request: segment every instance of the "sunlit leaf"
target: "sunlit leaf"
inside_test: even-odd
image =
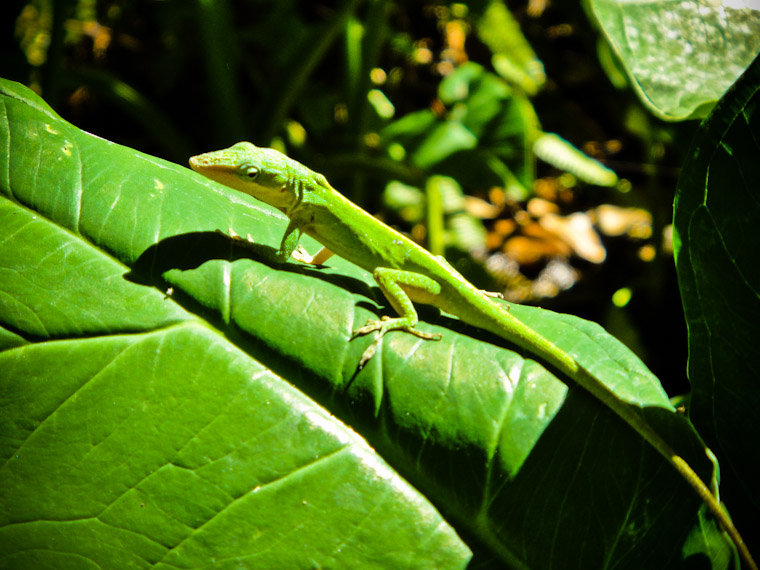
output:
[[[465,537],[508,565],[533,568],[614,566],[618,568],[671,567],[694,555],[723,569],[700,541],[686,543],[700,523],[698,498],[670,466],[602,403],[509,343],[422,306],[420,329],[443,335],[437,343],[400,332],[390,334],[364,370],[356,367],[370,338],[349,339],[353,328],[386,312],[370,274],[338,258],[326,268],[269,264],[214,230],[232,228],[264,247],[277,245],[287,222],[280,213],[174,165],[92,136],[59,119],[28,89],[2,82],[0,180],[4,241],[0,247],[1,393],[0,541],[7,565],[16,568],[80,568],[83,559],[105,568],[200,567],[464,568],[470,556]],[[631,352],[592,322],[535,308],[511,306],[512,313],[570,353],[620,397],[641,408],[648,421],[686,457],[704,479],[713,483],[714,468],[688,421],[673,410],[658,381]]]
[[[734,1],[730,2],[663,0],[648,2],[631,2],[623,0],[590,0],[590,5],[608,39],[619,56],[642,100],[652,112],[663,119],[676,120],[706,116],[717,101],[760,51],[760,5],[754,2]]]

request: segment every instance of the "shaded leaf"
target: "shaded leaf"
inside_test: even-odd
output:
[[[756,60],[700,127],[678,183],[674,220],[676,261],[689,335],[689,377],[692,384],[690,415],[722,462],[723,497],[739,527],[754,524],[760,505],[757,483],[760,478],[760,467],[756,459],[760,451],[760,368],[755,357],[760,337],[760,267],[757,262],[760,216],[760,161],[760,60]],[[760,549],[760,539],[749,536],[750,548]]]

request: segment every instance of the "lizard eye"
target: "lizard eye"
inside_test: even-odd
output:
[[[242,171],[244,176],[251,180],[254,180],[259,176],[260,170],[254,166],[247,166]]]

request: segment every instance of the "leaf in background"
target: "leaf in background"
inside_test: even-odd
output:
[[[511,89],[504,80],[477,64],[469,62],[461,66],[443,80],[439,87],[439,96],[444,102],[450,100],[452,104],[456,95],[461,99],[452,106],[450,116],[459,121],[479,139],[477,149],[467,150],[451,157],[448,163],[442,166],[441,172],[455,176],[460,183],[480,187],[487,186],[486,177],[497,176],[500,184],[509,189],[518,184],[524,189],[531,188],[535,177],[535,160],[532,150],[533,143],[540,134],[538,118],[530,101],[522,94]],[[483,162],[483,168],[473,168],[473,163]]]
[[[265,246],[277,246],[286,222],[281,214],[182,168],[89,135],[60,120],[29,91],[3,81],[2,151],[10,160],[0,163],[4,210],[4,241],[0,250],[3,384],[2,445],[6,462],[0,473],[0,543],[26,558],[15,567],[40,568],[38,556],[59,569],[67,557],[82,556],[106,566],[202,566],[215,557],[253,567],[463,567],[470,553],[451,527],[475,539],[508,564],[532,568],[671,567],[694,553],[725,569],[713,545],[726,543],[713,529],[714,540],[690,540],[700,525],[699,500],[678,475],[625,424],[581,388],[569,387],[539,363],[492,336],[421,306],[421,329],[445,335],[440,342],[426,342],[407,334],[390,334],[373,360],[359,373],[356,363],[370,339],[349,340],[350,330],[381,313],[370,275],[340,259],[324,269],[262,263],[212,230],[231,228]],[[714,470],[687,419],[674,412],[657,380],[630,351],[591,322],[534,308],[513,306],[512,313],[566,350],[624,399],[641,406],[649,422],[681,452],[707,482]],[[370,441],[377,453],[308,398],[312,397]],[[423,493],[424,498],[387,468],[385,460]],[[447,513],[444,521],[425,499]]]
[[[492,62],[494,69],[504,78],[517,85],[528,95],[534,95],[542,88],[546,80],[543,64],[537,57],[531,46],[522,33],[520,27],[502,0],[493,0],[488,5],[477,25],[477,31],[481,41],[489,47],[493,53]]]
[[[744,70],[760,51],[760,5],[752,2],[716,2],[705,0],[686,2],[679,0],[660,0],[649,2],[632,2],[624,0],[590,0],[590,5],[601,27],[623,63],[641,99],[654,114],[663,119],[674,121],[706,116],[725,91]]]
[[[386,143],[395,142],[399,142],[405,147],[407,151],[420,141],[436,123],[436,116],[430,109],[425,109],[410,113],[397,120],[392,122],[381,131],[381,136]]]
[[[443,103],[448,106],[452,106],[456,103],[465,101],[471,94],[473,90],[473,86],[476,86],[486,73],[485,69],[482,65],[471,62],[466,62],[459,66],[451,73],[443,77],[438,87],[438,96]],[[499,96],[503,97],[509,93],[509,89],[504,82],[499,89]]]
[[[538,157],[556,167],[572,174],[585,182],[601,186],[616,186],[618,179],[616,173],[599,162],[585,154],[570,143],[557,135],[552,133],[543,133],[534,143],[533,150]]]
[[[408,185],[398,181],[392,181],[387,184],[383,194],[383,202],[386,207],[397,214],[406,222],[413,225],[423,220],[425,213],[425,194],[419,187]]]
[[[478,142],[476,136],[461,123],[457,121],[446,121],[435,125],[412,155],[412,160],[415,165],[424,169],[430,168],[442,161],[456,152],[476,147]]]
[[[755,525],[760,505],[760,465],[757,460],[760,450],[760,368],[757,358],[757,348],[760,342],[760,266],[758,262],[760,215],[760,61],[758,58],[720,102],[699,129],[678,183],[674,219],[674,239],[677,267],[689,335],[689,376],[692,386],[690,416],[721,461],[722,483],[721,495],[738,526]],[[749,539],[751,548],[760,549],[760,542],[757,534]]]
[[[421,168],[452,177],[465,186],[483,188],[498,185],[505,187],[511,195],[527,196],[535,176],[535,159],[531,150],[534,141],[540,134],[538,121],[531,103],[522,94],[514,92],[503,79],[476,63],[464,63],[440,82],[438,92],[440,100],[450,108],[444,119],[437,120],[433,112],[428,110],[410,114],[389,125],[383,132],[386,142],[398,141],[411,153],[415,164]]]

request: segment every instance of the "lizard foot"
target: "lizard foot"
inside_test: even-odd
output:
[[[250,233],[243,237],[238,234],[230,227],[226,232],[216,228],[215,232],[229,238],[234,241],[239,243],[244,246],[249,245],[253,245],[255,242]]]
[[[393,318],[386,316],[382,316],[380,320],[370,320],[363,326],[353,331],[351,339],[371,333],[375,331],[375,336],[372,342],[365,350],[359,362],[359,369],[363,368],[366,364],[374,355],[384,335],[393,330],[401,330],[412,334],[420,338],[427,340],[440,340],[442,335],[427,333],[419,330],[410,325],[407,319],[401,317]]]
[[[296,260],[303,263],[309,264],[313,263],[314,256],[310,255],[303,246],[299,244],[297,248],[291,253],[291,257]]]

